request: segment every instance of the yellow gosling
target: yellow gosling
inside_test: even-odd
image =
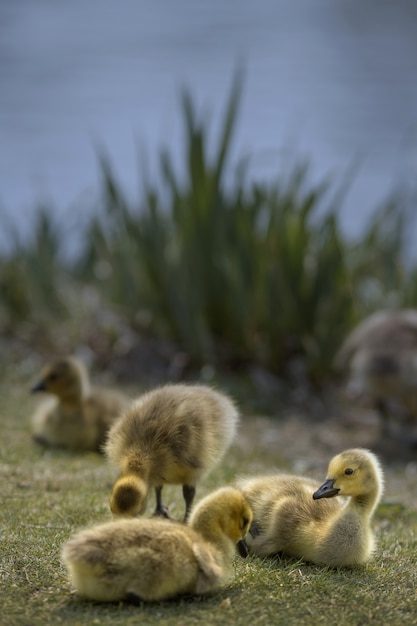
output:
[[[62,553],[63,560],[69,571],[71,580],[79,595],[84,598],[102,602],[129,600],[158,601],[186,594],[207,594],[215,591],[229,581],[232,576],[232,561],[236,553],[236,544],[245,537],[252,519],[252,512],[246,500],[240,491],[229,487],[214,492],[205,498],[197,505],[190,518],[188,525],[162,519],[120,519],[81,531],[64,545]]]
[[[371,526],[372,517],[383,491],[383,471],[377,458],[372,452],[359,448],[344,451],[333,458],[329,465],[326,481],[322,485],[308,478],[283,474],[240,479],[237,484],[251,505],[254,517],[251,533],[253,537],[249,550],[260,556],[282,553],[311,562],[335,567],[360,565],[369,560],[374,550],[374,536]],[[334,496],[345,496],[349,498],[345,505]]]
[[[110,498],[110,508],[115,515],[133,516],[144,514],[149,490],[155,488],[156,498],[155,515],[170,517],[162,502],[161,492],[164,484],[182,484],[185,503],[185,521],[189,514],[195,494],[197,484],[222,458],[234,438],[238,422],[238,412],[233,402],[225,395],[206,386],[179,384],[164,386],[146,393],[136,400],[110,429],[105,447],[107,458],[120,470],[120,476],[115,483]]]
[[[82,451],[90,450],[101,451],[108,429],[121,412],[127,405],[127,399],[119,393],[100,388],[91,389],[87,372],[83,364],[77,359],[71,356],[54,361],[42,371],[39,381],[30,389],[34,393],[45,392],[54,396],[41,404],[32,417],[33,437],[35,441],[45,446],[60,447]]]

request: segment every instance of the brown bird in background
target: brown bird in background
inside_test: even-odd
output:
[[[372,401],[381,418],[381,430],[382,438],[386,439],[392,435],[392,427],[395,423],[409,441],[413,427],[417,424],[417,310],[404,309],[402,310],[380,311],[366,318],[349,334],[336,356],[335,367],[347,377],[347,391],[350,397],[361,398],[368,396]]]
[[[42,402],[32,417],[33,437],[35,441],[46,446],[59,447],[83,451],[89,450],[100,451],[108,430],[111,425],[128,403],[127,399],[120,393],[102,388],[91,388],[86,368],[79,360],[73,357],[66,357],[55,361],[45,367],[38,381],[31,389],[32,393],[46,392],[54,397]]]

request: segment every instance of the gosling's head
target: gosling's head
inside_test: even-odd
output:
[[[330,462],[328,469],[326,480],[313,495],[314,499],[339,495],[343,496],[362,497],[373,495],[379,498],[382,492],[383,486],[383,473],[382,468],[378,459],[373,453],[364,449],[358,448],[344,451],[333,458]]]
[[[249,504],[243,494],[239,491],[231,487],[224,487],[213,492],[201,500],[190,516],[189,525],[198,530],[203,532],[208,529],[215,527],[220,528],[222,532],[236,544],[245,537],[249,530],[253,515]]]
[[[143,514],[145,510],[146,506],[148,491],[146,483],[135,475],[127,475],[119,478],[114,485],[110,497],[110,507],[113,514],[117,516],[132,517]]]
[[[81,362],[76,359],[71,357],[67,357],[53,362],[43,369],[39,380],[31,389],[31,393],[44,391],[55,395],[61,399],[80,397],[88,391],[88,381],[85,369]]]

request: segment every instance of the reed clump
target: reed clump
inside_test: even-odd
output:
[[[213,151],[209,125],[200,120],[189,92],[183,93],[182,108],[185,132],[185,152],[182,170],[178,173],[168,149],[160,152],[161,185],[157,188],[146,179],[142,197],[135,203],[128,200],[106,156],[100,155],[103,209],[86,221],[75,260],[65,261],[60,254],[63,233],[53,228],[52,212],[41,211],[30,244],[18,242],[0,257],[0,283],[2,294],[0,317],[2,330],[41,316],[72,316],[80,301],[67,295],[88,288],[100,303],[100,311],[107,310],[130,329],[174,341],[193,363],[236,368],[254,362],[283,376],[298,362],[308,380],[320,384],[331,373],[333,357],[346,334],[359,319],[374,309],[392,304],[413,306],[417,301],[415,282],[416,267],[405,267],[404,252],[405,214],[400,196],[389,199],[375,214],[362,234],[353,242],[342,231],[339,216],[341,198],[333,181],[312,183],[309,168],[299,161],[286,176],[280,175],[269,183],[252,180],[247,159],[231,166],[231,151],[241,97],[241,77],[236,74],[216,145]]]

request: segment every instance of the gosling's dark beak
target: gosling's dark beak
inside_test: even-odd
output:
[[[242,558],[247,558],[249,554],[249,551],[248,546],[245,539],[241,539],[237,544],[237,550],[239,554]]]
[[[37,393],[35,392],[46,391],[45,386],[43,381],[40,381],[32,387],[30,391],[32,392],[30,393]]]
[[[313,495],[314,500],[322,498],[327,498],[336,496],[340,490],[334,486],[335,479],[327,479],[316,491]]]

